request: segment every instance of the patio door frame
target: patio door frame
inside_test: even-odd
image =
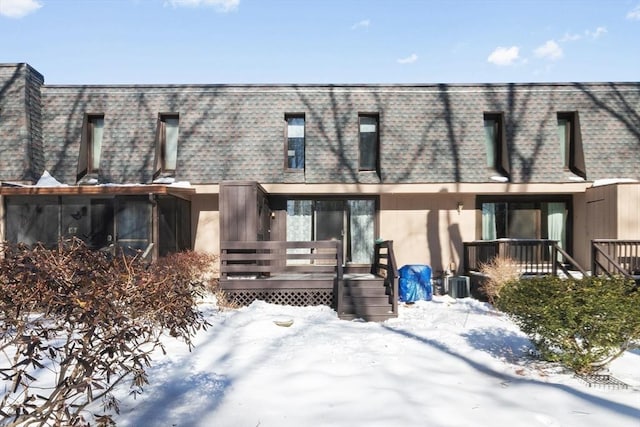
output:
[[[327,202],[340,202],[342,207],[342,229],[340,233],[340,240],[342,241],[345,265],[352,264],[351,241],[351,234],[349,222],[350,218],[349,206],[348,202],[352,200],[370,200],[374,203],[373,222],[373,232],[374,238],[379,235],[379,207],[380,203],[378,195],[369,197],[363,196],[354,196],[346,195],[338,197],[321,196],[315,197],[302,196],[298,197],[287,197],[287,201],[300,200],[306,200],[312,202],[312,217],[311,222],[312,232],[311,241],[317,240],[318,233],[317,204]]]

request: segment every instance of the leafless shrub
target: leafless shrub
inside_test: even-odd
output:
[[[217,305],[220,310],[234,310],[239,308],[240,304],[229,294],[225,291],[219,288],[214,291],[215,300],[216,298]]]
[[[104,414],[92,414],[97,425],[113,425],[109,412],[119,412],[118,402],[112,394],[113,388],[127,378],[131,380],[131,393],[138,394],[148,382],[146,370],[150,365],[152,352],[159,348],[164,352],[161,336],[165,332],[184,341],[191,349],[193,333],[208,325],[195,305],[194,299],[206,289],[202,274],[212,260],[205,255],[190,253],[175,254],[150,265],[138,258],[89,250],[80,240],[60,241],[57,248],[5,246],[5,257],[0,260],[0,380],[5,381],[4,394],[0,398],[0,425],[89,425],[86,408],[92,401],[102,401]]]
[[[521,277],[516,261],[509,258],[496,257],[486,263],[480,264],[479,270],[485,276],[480,287],[481,291],[486,295],[489,302],[493,304],[499,296],[501,291],[506,284],[516,281]]]

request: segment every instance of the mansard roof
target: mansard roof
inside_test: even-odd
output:
[[[412,183],[491,182],[492,171],[487,170],[483,122],[485,112],[503,113],[510,182],[568,182],[576,177],[563,167],[557,133],[557,113],[577,112],[587,181],[615,177],[640,179],[640,82],[628,83],[590,83],[358,85],[140,85],[42,86],[42,136],[47,170],[61,182],[75,184],[83,121],[87,114],[104,114],[105,128],[101,166],[102,180],[119,183],[150,182],[153,176],[157,120],[160,113],[179,113],[179,140],[176,178],[196,184],[218,183],[224,180],[253,180],[265,183],[379,183]],[[379,173],[358,171],[358,116],[361,112],[379,115],[380,159]],[[285,170],[284,116],[289,113],[302,113],[305,117],[305,173],[293,173]]]

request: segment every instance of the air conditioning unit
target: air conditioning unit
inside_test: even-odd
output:
[[[470,278],[467,276],[454,276],[450,277],[445,277],[445,290],[451,297],[456,298],[463,298],[471,296],[470,291]]]

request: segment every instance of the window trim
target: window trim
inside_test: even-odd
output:
[[[493,165],[486,164],[486,166],[489,171],[506,178],[509,178],[510,173],[508,151],[506,139],[504,112],[497,112],[489,111],[483,113],[483,130],[485,130],[487,120],[494,120],[497,128],[495,133],[496,137],[493,143],[494,154]],[[484,145],[485,143],[485,151],[487,148],[486,134],[483,131]]]
[[[379,174],[380,168],[380,113],[376,112],[375,113],[367,112],[359,112],[358,115],[358,172],[375,172]],[[361,122],[363,118],[371,118],[375,119],[376,132],[375,145],[374,149],[375,153],[375,158],[373,168],[363,167],[362,162],[362,141]]]
[[[303,173],[306,169],[306,159],[307,137],[307,122],[305,113],[298,112],[296,113],[285,113],[284,118],[284,168],[286,172],[297,173]],[[303,121],[303,129],[304,133],[303,140],[303,144],[302,167],[295,168],[293,167],[289,167],[289,138],[288,133],[289,123],[289,119],[299,119],[300,117]]]
[[[176,112],[172,113],[159,113],[158,116],[156,134],[156,156],[154,178],[155,179],[159,177],[175,177],[177,168],[177,159],[179,140],[180,114]],[[166,141],[166,120],[175,118],[178,122],[178,133],[175,150],[176,162],[175,169],[168,169],[166,166]]]

